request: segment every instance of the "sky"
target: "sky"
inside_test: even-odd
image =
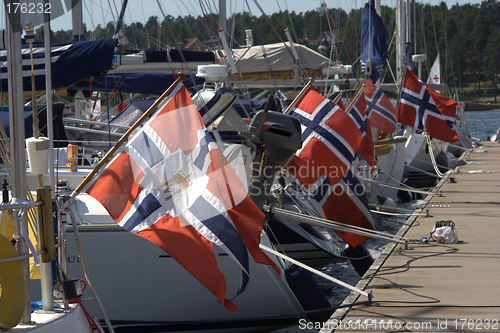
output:
[[[255,2],[257,2],[265,13],[269,15],[276,12],[288,10],[298,13],[317,9],[323,4],[323,0],[257,0],[227,0],[227,17],[236,12],[248,11],[247,2],[253,15],[260,18],[261,12]],[[99,24],[104,25],[111,21],[115,21],[123,0],[83,0],[83,20],[88,29],[92,30]],[[150,16],[158,16],[159,20],[163,17],[156,0],[129,0],[127,10],[124,17],[125,23],[136,22],[145,23]],[[188,15],[197,16],[202,14],[199,0],[159,0],[164,10],[166,15],[171,15],[175,17]],[[330,8],[342,8],[348,12],[356,8],[362,8],[367,0],[325,0],[326,5]],[[68,30],[72,28],[71,13],[63,10],[60,16],[51,22],[51,29],[55,31],[63,29]],[[471,3],[481,3],[481,0],[468,1],[462,0],[447,1],[448,7],[458,4]],[[396,0],[381,0],[382,5],[395,7]],[[433,5],[439,4],[442,0],[420,0],[419,3],[429,3]],[[219,0],[202,0],[202,4],[210,3],[212,8]],[[4,7],[2,6],[1,20],[2,26],[5,26],[4,17]],[[69,0],[60,0],[64,3]]]

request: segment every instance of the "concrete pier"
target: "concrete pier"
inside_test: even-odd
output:
[[[337,310],[323,328],[320,333],[373,331],[382,332],[406,331],[419,332],[500,332],[500,142],[482,142],[482,146],[475,149],[464,159],[470,163],[459,167],[459,172],[452,173],[449,180],[443,180],[439,185],[442,195],[427,196],[425,203],[431,217],[416,216],[409,219],[399,233],[412,240],[407,248],[400,245],[388,246],[356,286],[372,291],[374,304],[367,306],[360,306]],[[419,240],[423,237],[430,238],[430,233],[437,221],[450,220],[455,223],[459,240],[459,244],[440,244],[434,241],[422,244]],[[345,304],[366,300],[352,293],[344,300]]]

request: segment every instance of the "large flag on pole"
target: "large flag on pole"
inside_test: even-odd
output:
[[[408,125],[427,132],[429,136],[447,142],[457,142],[459,139],[458,135],[453,128],[454,119],[455,115],[449,99],[428,88],[408,69],[406,69],[399,103],[398,114],[398,122]]]
[[[246,289],[249,279],[249,251],[256,262],[272,265],[279,275],[281,271],[259,247],[260,236],[264,223],[264,215],[247,195],[240,180],[208,133],[197,110],[184,85],[179,84],[156,113],[126,145],[119,148],[113,160],[97,174],[85,188],[86,192],[101,202],[115,221],[123,228],[149,240],[167,252],[219,299],[228,310],[235,311],[237,306],[226,298],[226,283],[223,273],[218,269],[212,244],[219,245],[242,269],[242,280],[237,295]]]
[[[395,109],[388,97],[383,92],[383,91],[374,84],[367,80],[366,79],[364,90],[366,102],[366,113],[371,125],[388,134],[394,133],[396,129],[396,120],[397,114]]]

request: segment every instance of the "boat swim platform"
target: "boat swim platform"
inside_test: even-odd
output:
[[[424,201],[424,209],[428,209],[430,216],[411,216],[403,226],[398,234],[411,240],[407,247],[400,244],[389,244],[367,272],[357,283],[357,288],[372,292],[374,303],[337,310],[326,323],[314,323],[321,333],[332,332],[464,332],[500,332],[500,143],[488,141],[465,155],[466,165],[461,166],[446,179],[442,179],[433,191],[442,191],[442,195],[428,195]],[[434,241],[423,243],[419,241],[422,237],[430,238],[430,233],[437,221],[450,220],[455,223],[459,242],[455,244],[440,244]],[[366,300],[352,291],[344,300],[343,305]]]

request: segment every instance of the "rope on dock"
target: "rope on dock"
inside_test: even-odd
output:
[[[372,183],[372,184],[381,186],[391,188],[408,191],[409,192],[419,193],[427,195],[434,194],[435,194],[442,196],[441,190],[439,193],[434,193],[427,191],[421,190],[414,188],[407,186],[409,187],[403,187],[389,184],[370,179],[366,178],[363,178],[363,181],[365,181],[368,183]]]
[[[371,213],[374,213],[382,215],[397,216],[407,216],[405,217],[414,216],[424,216],[428,217],[431,216],[427,213],[399,213],[387,212],[375,210],[370,210]]]
[[[378,239],[401,244],[407,244],[408,240],[407,238],[391,235],[386,233],[351,225],[322,218],[292,212],[284,209],[264,205],[263,210],[280,217],[301,223],[305,223],[332,229],[335,230],[359,235],[371,238]]]
[[[265,251],[275,255],[300,267],[305,269],[326,279],[346,288],[359,294],[371,299],[371,292],[369,293],[357,288],[337,279],[326,274],[311,267],[289,257],[262,244],[258,246]]]

